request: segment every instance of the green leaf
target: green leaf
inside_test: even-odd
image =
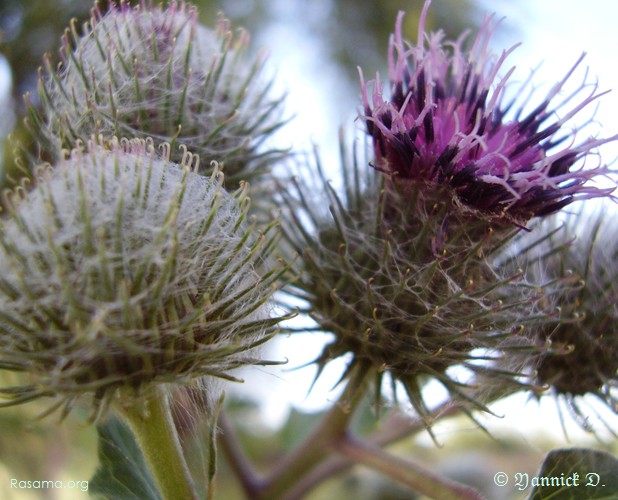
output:
[[[575,448],[555,450],[549,453],[545,460],[537,477],[522,478],[522,481],[527,480],[529,486],[534,487],[529,500],[541,500],[614,499],[618,498],[618,459],[608,453],[590,449]]]
[[[150,473],[139,448],[130,430],[119,419],[113,418],[104,424],[98,425],[97,430],[99,438],[99,466],[90,482],[90,494],[108,500],[161,500],[157,487]]]

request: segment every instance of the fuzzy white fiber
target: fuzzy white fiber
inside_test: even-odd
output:
[[[227,21],[220,17],[216,29],[209,29],[198,22],[196,9],[181,2],[172,2],[168,8],[132,7],[124,6],[111,8],[106,14],[95,15],[81,36],[75,35],[71,43],[65,40],[61,51],[62,65],[58,70],[48,61],[47,73],[40,86],[45,111],[44,126],[41,131],[47,138],[54,152],[59,154],[62,148],[73,148],[78,140],[85,141],[92,135],[135,137],[151,137],[160,142],[173,142],[177,139],[197,154],[223,162],[246,162],[254,153],[251,141],[271,132],[274,122],[269,118],[274,104],[266,97],[266,83],[258,75],[262,67],[262,58],[252,60],[244,54],[249,41],[246,33],[233,34]]]
[[[73,151],[70,156],[40,175],[32,191],[12,199],[9,212],[0,223],[0,363],[9,362],[33,375],[37,387],[24,387],[24,395],[62,395],[69,397],[91,391],[101,392],[125,384],[141,387],[153,381],[186,383],[207,375],[228,377],[228,369],[258,361],[256,347],[272,330],[269,301],[276,280],[266,266],[269,238],[257,237],[245,222],[247,207],[246,192],[225,193],[220,173],[208,178],[190,171],[191,155],[185,165],[178,165],[157,154],[149,142],[137,140],[103,146],[91,143],[87,149]]]

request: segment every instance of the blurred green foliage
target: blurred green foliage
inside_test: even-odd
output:
[[[14,489],[9,487],[11,479],[22,481],[50,480],[75,481],[88,481],[92,476],[97,464],[96,454],[97,446],[96,429],[92,426],[85,426],[87,415],[79,411],[74,415],[70,415],[62,425],[58,424],[58,418],[51,417],[41,420],[36,419],[46,408],[47,401],[39,400],[22,406],[0,409],[0,497],[4,500],[20,500],[44,498],[52,500],[58,498],[69,500],[84,498],[87,494],[79,489],[40,490]],[[12,380],[10,375],[1,374],[1,386],[9,386]]]

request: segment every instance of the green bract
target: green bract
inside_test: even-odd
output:
[[[535,367],[539,384],[547,386],[559,403],[564,402],[569,412],[582,427],[588,430],[595,430],[591,412],[585,405],[584,395],[592,395],[603,402],[613,413],[618,413],[618,263],[617,224],[605,215],[581,216],[568,218],[564,228],[579,236],[558,253],[545,260],[543,268],[532,268],[537,272],[542,272],[555,279],[570,272],[582,280],[579,288],[563,294],[561,302],[575,311],[577,320],[557,325],[551,325],[540,332],[539,342],[551,341],[556,349],[541,357]]]
[[[542,287],[533,286],[524,279],[521,271],[494,267],[492,260],[512,234],[499,236],[486,221],[453,209],[451,199],[436,188],[399,191],[367,166],[362,169],[356,159],[352,165],[343,165],[343,196],[338,195],[322,173],[322,193],[317,196],[295,179],[285,195],[288,222],[284,228],[287,241],[302,257],[301,277],[289,292],[307,302],[307,312],[317,323],[319,329],[334,334],[333,338],[316,361],[321,368],[333,358],[351,354],[350,370],[357,366],[374,374],[379,389],[387,373],[395,385],[402,384],[415,410],[430,424],[431,419],[421,391],[428,379],[436,380],[466,407],[486,409],[476,390],[477,377],[525,384],[530,372],[493,369],[490,361],[524,352],[532,359],[542,350],[524,332],[546,317],[545,305],[550,302]]]

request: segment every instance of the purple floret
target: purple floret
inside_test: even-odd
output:
[[[506,85],[515,68],[509,69],[503,77],[498,76],[505,61],[517,45],[505,50],[497,59],[487,48],[495,26],[491,16],[485,19],[470,49],[462,49],[466,33],[454,42],[446,41],[442,32],[425,33],[425,22],[430,1],[426,1],[420,19],[418,40],[415,46],[402,38],[403,11],[398,15],[395,32],[390,39],[389,60],[390,98],[385,98],[379,75],[373,81],[365,82],[361,73],[362,99],[367,130],[374,142],[376,169],[390,176],[395,183],[404,187],[415,184],[447,188],[460,206],[478,213],[523,224],[532,217],[552,214],[575,200],[608,196],[614,189],[590,186],[587,181],[609,172],[605,165],[583,169],[583,160],[602,144],[616,140],[618,136],[603,139],[591,138],[578,142],[576,128],[565,126],[579,112],[606,92],[598,92],[597,86],[584,83],[572,94],[560,98],[563,87],[584,58],[583,54],[565,77],[552,88],[542,103],[531,112],[524,113],[522,104],[514,114],[515,99],[504,105]],[[521,90],[529,85],[527,80]]]

